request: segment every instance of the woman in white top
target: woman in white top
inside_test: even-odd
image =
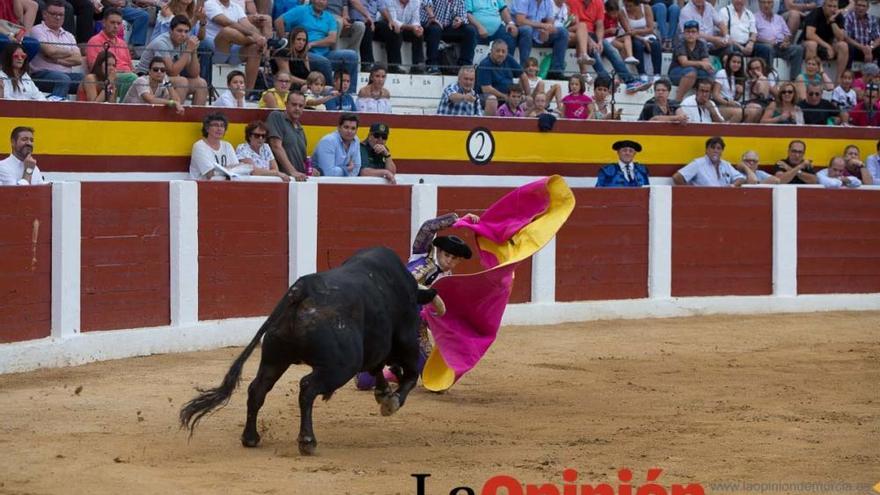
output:
[[[359,112],[376,113],[383,113],[390,114],[392,110],[390,99],[391,97],[390,92],[384,86],[387,72],[384,64],[375,64],[370,71],[368,84],[359,91],[357,104]]]
[[[223,114],[213,113],[205,116],[203,120],[202,131],[203,138],[194,144],[192,150],[190,168],[190,176],[195,179],[202,179],[209,180],[215,176],[229,178],[234,175],[230,170],[240,164],[232,145],[228,142],[223,140],[228,126],[228,120]]]
[[[46,100],[45,96],[41,93],[28,74],[29,66],[26,53],[20,44],[11,41],[3,51],[1,62],[3,69],[0,73],[0,99],[21,100]]]
[[[652,73],[657,80],[661,74],[662,60],[662,44],[655,34],[655,26],[652,8],[645,8],[645,4],[637,0],[625,0],[624,8],[621,12],[631,33],[634,57],[639,61],[637,66],[640,76],[646,76],[645,57],[645,51],[650,54],[652,66]]]
[[[253,121],[246,126],[245,131],[245,142],[237,146],[236,150],[236,154],[240,162],[245,163],[250,162],[254,167],[251,175],[268,176],[275,176],[280,178],[285,182],[289,182],[290,176],[279,171],[277,164],[272,151],[267,142],[268,134],[268,129],[262,121]]]
[[[744,64],[742,54],[733,53],[725,56],[724,68],[716,72],[712,92],[712,98],[726,122],[737,123],[743,121],[743,106],[741,102],[744,88],[743,86],[745,79]]]

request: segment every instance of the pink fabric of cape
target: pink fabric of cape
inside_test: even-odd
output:
[[[478,247],[482,266],[488,270],[472,274],[448,276],[440,279],[432,285],[446,304],[447,312],[443,317],[434,316],[426,305],[422,313],[446,363],[454,372],[456,381],[475,366],[495,340],[512,288],[514,271],[521,260],[500,260],[491,252]],[[547,182],[550,178],[545,178],[513,190],[487,209],[476,225],[460,219],[454,226],[471,229],[477,235],[498,244],[504,244],[521,229],[547,210],[550,204]]]

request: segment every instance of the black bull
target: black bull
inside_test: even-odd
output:
[[[181,425],[192,433],[201,418],[216,408],[226,404],[237,385],[245,362],[263,337],[261,361],[256,376],[248,388],[247,417],[241,443],[248,447],[256,447],[261,439],[256,427],[257,417],[266,395],[291,364],[308,364],[313,370],[300,380],[299,402],[301,421],[298,441],[301,454],[313,454],[317,444],[312,425],[312,407],[317,396],[322,395],[325,401],[360,370],[370,372],[376,379],[375,397],[383,415],[390,415],[403,405],[408,394],[417,383],[419,306],[433,299],[436,291],[421,289],[396,254],[387,248],[378,247],[362,250],[335,269],[302,277],[292,285],[248,345],[233,363],[220,386],[203,391],[180,410]],[[393,392],[381,372],[387,364],[399,375],[399,387]]]

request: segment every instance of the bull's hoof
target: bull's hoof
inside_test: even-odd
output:
[[[400,402],[399,395],[395,393],[388,397],[383,401],[381,403],[380,411],[383,416],[389,416],[395,413],[400,407]]]
[[[299,452],[303,455],[309,456],[314,455],[317,447],[317,443],[315,439],[311,437],[302,437],[298,441]]]
[[[374,397],[377,403],[381,405],[382,404],[386,401],[387,401],[390,396],[391,398],[392,392],[389,390],[384,391],[386,392],[382,392],[377,389],[374,394]]]
[[[260,442],[261,438],[258,433],[254,433],[253,435],[243,434],[241,440],[243,447],[253,448],[258,446]]]

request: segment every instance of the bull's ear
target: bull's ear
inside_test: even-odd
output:
[[[426,304],[432,301],[437,294],[437,291],[433,289],[423,289],[419,288],[417,294],[417,300],[418,304],[423,305],[421,304]]]

